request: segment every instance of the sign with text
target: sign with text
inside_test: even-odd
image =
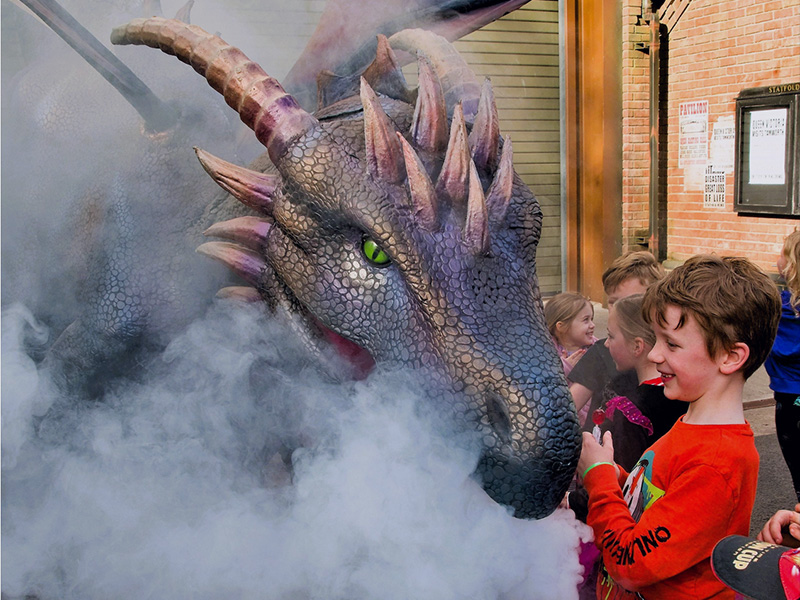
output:
[[[734,170],[735,156],[735,120],[733,115],[719,117],[714,124],[712,131],[710,157],[710,163],[713,167],[726,173],[732,173]]]
[[[749,214],[761,216],[797,218],[800,214],[800,83],[784,83],[765,87],[744,89],[736,97],[734,195],[734,210],[740,214]]]
[[[683,168],[693,165],[705,165],[708,161],[708,100],[685,102],[679,105],[679,167]]]
[[[724,171],[716,170],[714,166],[710,165],[705,169],[704,198],[704,208],[725,208],[726,177]]]
[[[785,181],[786,128],[788,108],[777,108],[766,110],[755,110],[751,112],[750,130],[749,183],[763,185],[782,185]]]

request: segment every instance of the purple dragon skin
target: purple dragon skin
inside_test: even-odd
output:
[[[388,39],[379,36],[377,57],[360,78],[357,96],[320,92],[325,104],[312,114],[303,109],[283,87],[237,49],[201,29],[178,21],[155,18],[134,21],[113,31],[113,44],[144,44],[175,55],[207,79],[266,148],[272,167],[269,173],[236,166],[198,150],[198,158],[216,182],[259,215],[233,218],[215,225],[206,233],[227,241],[206,243],[198,250],[227,264],[250,285],[226,290],[224,295],[262,299],[274,310],[300,316],[300,336],[321,352],[332,341],[350,349],[363,371],[371,362],[420,369],[431,382],[431,398],[481,433],[484,450],[477,470],[488,494],[523,518],[544,518],[557,507],[574,473],[580,447],[578,423],[560,366],[545,325],[534,260],[543,217],[535,197],[514,172],[510,139],[501,140],[491,86],[450,75],[466,68],[446,41],[422,30],[403,31]],[[420,49],[418,91],[405,89],[392,46],[409,52]]]

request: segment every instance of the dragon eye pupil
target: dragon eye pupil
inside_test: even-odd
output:
[[[371,263],[377,266],[386,266],[390,261],[388,255],[381,249],[375,241],[369,238],[365,238],[362,243],[362,249],[365,256]]]

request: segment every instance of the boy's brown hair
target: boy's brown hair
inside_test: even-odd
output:
[[[762,270],[746,258],[699,255],[691,258],[649,288],[645,295],[642,308],[644,317],[650,324],[654,320],[661,326],[666,325],[665,316],[666,306],[673,305],[680,309],[681,317],[677,327],[682,327],[690,315],[695,319],[704,335],[709,356],[714,357],[721,350],[730,351],[737,342],[746,343],[751,353],[742,368],[745,379],[754,373],[764,361],[771,350],[781,313],[781,299],[776,285]]]
[[[643,286],[648,286],[664,277],[664,270],[653,255],[647,251],[631,251],[615,259],[609,268],[605,270],[602,276],[602,284],[607,294],[619,286],[622,282],[636,277]]]

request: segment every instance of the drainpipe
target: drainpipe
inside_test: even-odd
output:
[[[649,228],[650,232],[649,249],[658,261],[664,260],[666,247],[661,248],[665,241],[660,239],[659,167],[660,161],[659,144],[660,80],[660,23],[657,11],[650,1],[649,28],[650,32],[649,55],[649,119],[650,131],[649,146],[650,168],[649,191]]]

